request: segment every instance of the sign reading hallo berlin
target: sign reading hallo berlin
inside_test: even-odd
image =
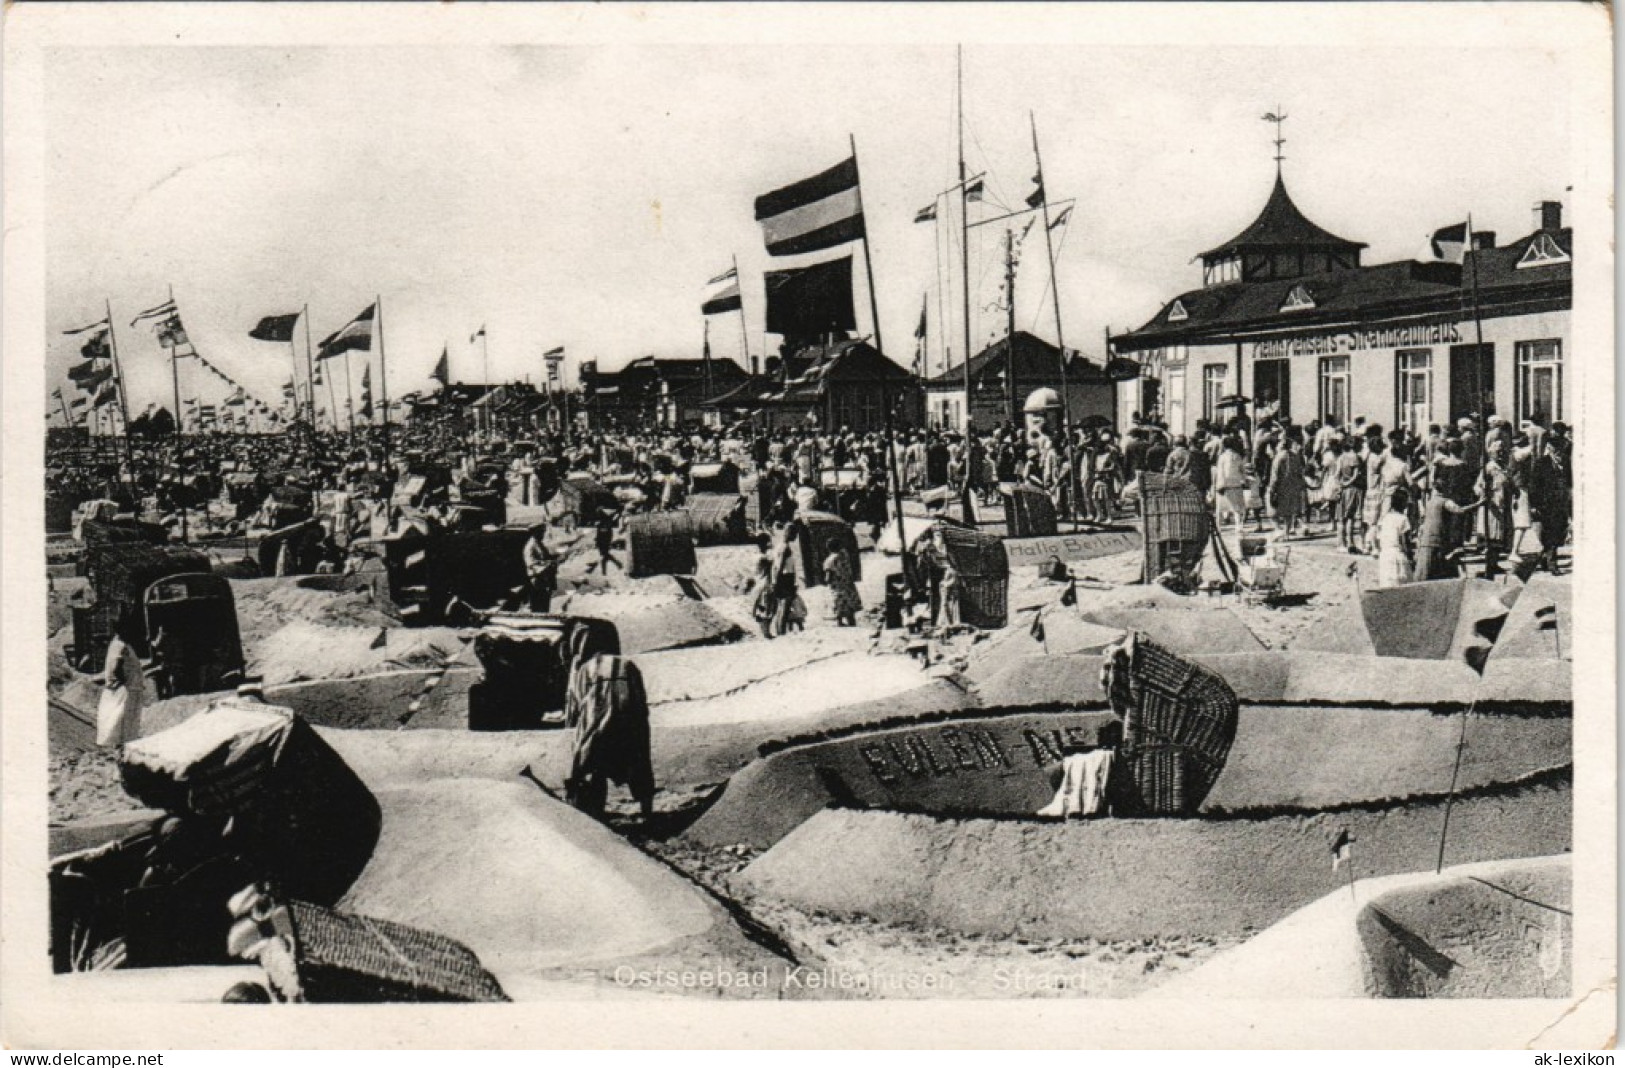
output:
[[[1331,355],[1376,349],[1399,348],[1460,343],[1462,339],[1460,324],[1456,322],[1436,323],[1340,331],[1320,335],[1265,339],[1254,342],[1252,356],[1256,359],[1266,359],[1313,355]]]

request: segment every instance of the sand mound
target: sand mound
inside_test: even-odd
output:
[[[1010,657],[1005,665],[995,667],[996,662],[984,662],[982,678],[972,677],[976,694],[983,707],[991,709],[1100,704],[1106,699],[1100,685],[1100,658],[1096,655],[1061,656],[1028,655]]]
[[[701,891],[588,818],[527,784],[460,779],[381,788],[376,792],[384,813],[383,832],[370,863],[340,904],[343,909],[430,929],[465,943],[501,981],[542,973],[588,973],[609,984],[615,962],[685,960],[691,968],[707,958],[725,960],[736,968],[782,963],[744,938],[724,911]]]
[[[617,625],[623,653],[630,655],[661,650],[734,641],[743,634],[741,628],[721,615],[707,603],[693,600],[681,594],[615,592],[574,594],[560,603],[558,610],[573,614],[609,620]]]
[[[456,631],[448,628],[406,628],[395,626],[338,626],[315,622],[296,621],[288,623],[265,637],[249,654],[248,671],[270,685],[306,680],[348,678],[389,669],[438,667],[458,657],[464,649]]]
[[[999,820],[954,820],[890,812],[829,809],[816,814],[733,878],[736,889],[808,910],[1008,937],[1125,939],[1190,934],[1239,934],[1265,926],[1343,885],[1344,873],[1331,871],[1329,845],[1344,830],[1358,842],[1351,861],[1359,877],[1432,868],[1442,815],[1440,803],[1431,801],[1388,808],[1249,820],[1098,820],[1064,823]],[[1569,848],[1572,794],[1566,781],[1459,798],[1453,809],[1448,863],[1561,853]]]
[[[883,700],[920,686],[924,680],[918,664],[898,656],[871,656],[864,652],[845,652],[769,677],[750,687],[712,700],[672,703],[653,710],[656,722],[680,722],[687,726],[705,726],[741,723],[771,724],[781,737],[807,728],[806,723],[817,721],[821,713],[860,702]]]
[[[789,635],[769,642],[753,642],[746,648],[723,651],[708,647],[657,651],[641,656],[638,661],[644,675],[651,704],[710,699],[729,695],[756,683],[842,654],[867,649],[870,635],[856,628],[819,628]]]
[[[1264,651],[1263,645],[1236,613],[1227,608],[1198,607],[1191,605],[1182,610],[1170,610],[1166,605],[1148,609],[1106,607],[1082,609],[1082,619],[1102,627],[1139,631],[1177,654],[1214,653],[1244,653]]]
[[[1517,660],[1572,659],[1573,626],[1572,611],[1572,591],[1570,577],[1555,578],[1545,573],[1538,573],[1526,584],[1506,620],[1489,658],[1491,664],[1503,659]]]
[[[1571,858],[1560,856],[1482,863],[1359,881],[1352,892],[1342,887],[1291,914],[1247,942],[1145,993],[1147,998],[1271,998],[1288,989],[1298,998],[1341,998],[1383,996],[1453,996],[1464,982],[1475,997],[1544,998],[1567,996],[1572,933],[1558,913],[1532,908],[1491,886],[1567,909],[1570,897]],[[1415,970],[1416,952],[1398,949],[1407,942],[1411,948],[1443,950],[1452,963],[1438,972]],[[1421,989],[1395,990],[1394,977],[1422,979]],[[1548,1021],[1544,1019],[1517,1034],[1526,1037]],[[1405,930],[1398,938],[1390,924]]]
[[[1003,716],[970,716],[845,734],[768,753],[733,778],[716,804],[688,832],[695,840],[715,845],[742,843],[763,849],[826,805],[932,813],[938,815],[1030,817],[1054,795],[1064,745],[1093,745],[1101,727],[1114,718],[1107,712],[1038,712]],[[1202,811],[1259,814],[1377,804],[1443,794],[1449,789],[1462,720],[1417,709],[1243,707],[1235,746]],[[1518,782],[1569,766],[1573,724],[1566,718],[1479,716],[1470,720],[1458,788],[1464,790]]]

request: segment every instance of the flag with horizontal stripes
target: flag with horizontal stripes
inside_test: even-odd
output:
[[[109,378],[104,380],[98,388],[92,400],[92,407],[98,409],[115,403],[118,398],[116,383]]]
[[[938,207],[937,202],[933,201],[932,203],[920,209],[916,214],[913,221],[916,223],[923,223],[932,221],[936,219]]]
[[[347,324],[323,340],[318,346],[317,359],[328,359],[353,350],[370,350],[376,305],[369,306]]]
[[[91,392],[113,377],[111,366],[96,360],[87,360],[69,368],[67,375],[82,391]]]
[[[258,340],[273,342],[292,342],[301,312],[264,316],[249,332],[249,337]]]
[[[982,178],[977,178],[964,187],[964,200],[969,201],[980,202],[983,200],[985,188],[985,180]]]
[[[559,346],[544,353],[544,358],[552,359],[553,358],[561,358],[565,355],[565,350],[563,346]]]
[[[1051,221],[1048,229],[1053,230],[1065,224],[1068,220],[1073,210],[1073,206],[1069,205],[1056,215]]]
[[[483,323],[482,326],[470,336],[470,344],[472,344],[479,339],[487,336],[486,326]]]
[[[732,268],[708,281],[702,301],[702,316],[742,310],[742,297],[736,269]]]
[[[110,329],[110,320],[105,318],[85,326],[64,331],[64,335],[70,336],[93,331],[104,332]]]
[[[865,233],[858,183],[856,157],[850,157],[828,170],[758,197],[755,202],[755,218],[761,223],[767,252],[775,257],[822,250],[862,238]]]
[[[132,327],[141,321],[170,314],[176,310],[176,305],[172,298],[159,305],[142,312],[130,321]]]
[[[90,336],[83,344],[80,351],[84,358],[92,360],[111,359],[110,331],[102,330]]]

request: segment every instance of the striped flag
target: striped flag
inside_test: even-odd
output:
[[[1051,221],[1048,229],[1053,230],[1065,224],[1068,220],[1073,210],[1073,206],[1069,205],[1056,215]]]
[[[110,329],[110,320],[106,318],[85,326],[64,331],[64,335],[70,336],[93,331],[101,332]]]
[[[985,188],[985,182],[983,178],[977,178],[964,187],[964,199],[968,201],[982,202]]]
[[[917,212],[913,221],[916,223],[923,223],[933,221],[938,217],[937,214],[938,206],[936,200],[931,203]]]
[[[736,269],[732,268],[708,281],[702,303],[702,316],[742,310],[742,298]],[[558,350],[562,354],[562,349]]]
[[[317,359],[325,360],[353,350],[365,350],[370,351],[376,305],[369,305],[366,309],[345,325],[322,341],[318,346]]]
[[[177,312],[158,324],[156,331],[156,336],[160,344],[177,348],[190,344],[188,335]]]
[[[170,299],[155,307],[142,312],[131,321],[131,327],[144,320],[150,319],[169,314],[176,310],[175,302]]]
[[[484,324],[474,333],[470,336],[470,344],[472,344],[479,339],[487,336],[486,327]]]
[[[556,358],[562,359],[566,351],[562,345],[544,353],[544,357],[549,359]]]
[[[761,223],[767,250],[772,256],[783,256],[818,251],[865,237],[864,219],[859,198],[857,162],[853,156],[825,171],[759,197],[755,200],[755,218]]]

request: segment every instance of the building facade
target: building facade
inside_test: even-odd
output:
[[[1051,389],[1065,394],[1068,420],[1077,425],[1092,419],[1116,423],[1117,390],[1103,367],[1071,350],[1063,373],[1060,348],[1024,331],[1016,331],[1012,355],[1010,338],[1000,339],[973,357],[969,364],[971,422],[975,428],[983,431],[1010,421],[1012,395],[1018,424],[1021,406],[1035,389]],[[966,370],[964,363],[924,381],[926,426],[931,429],[963,430],[965,426]],[[1012,391],[1007,374],[1013,364],[1015,385]]]
[[[1368,266],[1360,264],[1362,245],[1330,235],[1301,215],[1280,177],[1261,217],[1232,241],[1203,255],[1205,285],[1168,301],[1143,327],[1111,338],[1112,350],[1141,364],[1141,378],[1120,385],[1119,412],[1161,420],[1177,435],[1222,422],[1235,411],[1219,402],[1241,394],[1259,414],[1272,412],[1299,424],[1314,420],[1345,424],[1360,416],[1387,427],[1404,426],[1424,435],[1430,425],[1492,414],[1543,424],[1572,419],[1570,328],[1572,300],[1572,236],[1555,201],[1536,205],[1533,231],[1502,245],[1491,232],[1473,232],[1461,263],[1404,261]]]

